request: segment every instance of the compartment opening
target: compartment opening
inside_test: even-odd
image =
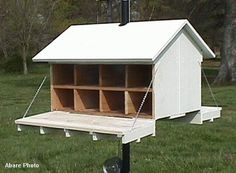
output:
[[[145,94],[145,92],[128,92],[127,97],[127,114],[136,114],[140,106],[142,101]],[[152,115],[152,93],[148,93],[147,97],[141,110],[140,114],[143,115]]]
[[[124,115],[124,92],[114,91],[101,91],[101,112],[108,112],[119,113],[123,113]]]
[[[52,67],[52,83],[55,85],[74,85],[74,65],[68,64],[53,64]]]
[[[75,110],[78,111],[97,112],[99,111],[99,91],[89,90],[75,90]]]
[[[103,86],[120,87],[124,87],[125,85],[125,65],[101,65],[101,85]]]
[[[53,110],[68,111],[74,110],[74,94],[73,89],[53,89],[52,92],[52,108]]]
[[[77,65],[76,68],[76,85],[83,85],[94,86],[98,86],[99,84],[99,66],[97,65]]]
[[[152,66],[150,65],[128,65],[127,70],[127,86],[130,87],[148,87],[152,78]]]

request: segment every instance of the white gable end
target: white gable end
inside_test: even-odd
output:
[[[170,44],[167,49],[158,59],[154,69],[157,70],[157,74],[155,75],[154,84],[155,107],[154,111],[157,119],[184,114],[185,112],[189,112],[193,111],[200,110],[201,106],[201,63],[203,55],[197,44],[193,41],[190,35],[184,30],[180,32]]]
[[[180,36],[181,42],[181,56],[186,57],[199,59],[197,60],[202,61],[203,55],[202,51],[201,50],[198,45],[197,45],[186,31],[183,31]]]

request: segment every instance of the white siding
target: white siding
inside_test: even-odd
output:
[[[173,42],[169,47],[169,48],[162,56],[156,64],[154,69],[158,69],[155,77],[153,86],[154,90],[154,113],[156,119],[164,118],[189,112],[196,110],[200,110],[201,104],[201,70],[199,62],[201,62],[202,58],[201,52],[196,48],[194,44],[185,32],[181,32],[177,38]]]
[[[201,52],[198,50],[192,41],[188,34],[183,32],[180,36],[180,89],[180,113],[184,113],[193,111],[198,110],[200,110],[201,106],[201,68],[200,66],[202,58]]]
[[[176,40],[170,47],[167,52],[165,52],[156,65],[154,69],[158,69],[155,77],[153,86],[154,90],[154,108],[155,106],[154,111],[156,119],[164,118],[177,113],[179,112],[179,54],[180,40]]]

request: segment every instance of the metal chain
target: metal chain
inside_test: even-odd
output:
[[[201,68],[201,64],[202,63],[198,62],[199,64],[204,77],[207,84],[210,92],[213,100],[217,108],[218,107],[219,107],[218,103],[217,102],[212,89],[206,75],[203,68]]]
[[[145,102],[150,89],[152,85],[158,69],[157,67],[156,71],[155,71],[151,81],[150,82],[150,83],[146,92],[139,107],[138,111],[135,117],[135,119],[130,130],[131,131],[132,131],[137,120],[143,106]],[[159,63],[158,68],[160,64],[161,63]]]
[[[43,85],[46,80],[47,76],[45,76],[39,87],[36,92],[31,102],[25,112],[23,116],[23,118],[25,118],[31,107],[35,100]]]
[[[135,117],[135,119],[132,126],[130,131],[132,131],[139,115],[144,104],[147,96],[151,87],[151,86],[153,82],[158,69],[158,68],[157,68],[150,83],[146,92],[143,98],[137,113]],[[198,62],[200,66],[201,70],[205,79],[209,89],[214,102],[217,108],[218,107],[219,107],[213,92],[208,80],[204,71],[203,68],[201,68],[201,64],[202,63]],[[158,67],[159,67],[160,63],[159,63]]]

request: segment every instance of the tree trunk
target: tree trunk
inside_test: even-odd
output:
[[[234,0],[226,0],[225,3],[225,14],[224,31],[223,44],[221,50],[221,65],[220,70],[214,82],[214,83],[219,84],[221,84],[227,82],[236,82],[236,11],[235,13],[236,7],[236,1]]]
[[[2,51],[4,56],[4,60],[5,62],[8,58],[8,54],[7,51],[5,47],[1,47],[2,49]]]
[[[27,60],[26,49],[26,48],[24,45],[22,51],[22,55],[23,69],[23,73],[24,75],[28,74]]]
[[[8,57],[8,53],[6,47],[3,42],[1,38],[0,39],[0,46],[4,56],[4,61],[6,61]]]
[[[108,21],[110,24],[113,20],[112,19],[112,9],[113,11],[112,6],[112,0],[107,0],[107,11]]]

